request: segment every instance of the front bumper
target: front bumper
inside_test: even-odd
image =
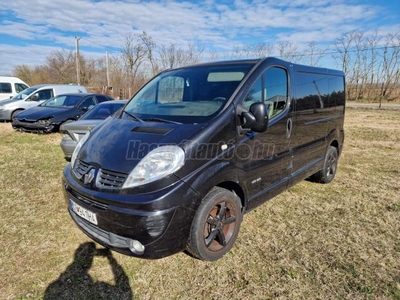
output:
[[[5,120],[7,121],[11,119],[11,111],[2,109],[0,109],[0,120]],[[1,106],[1,102],[0,100],[0,104]]]
[[[100,192],[86,188],[79,183],[71,173],[69,164],[64,170],[63,185],[64,197],[69,206],[69,212],[75,222],[82,231],[101,245],[127,255],[151,259],[161,258],[181,251],[185,249],[193,217],[196,211],[196,206],[200,201],[199,196],[183,182],[179,181],[170,186],[154,192],[139,194],[128,194]],[[73,212],[69,204],[71,200],[88,210],[96,214],[98,223],[96,226]],[[133,240],[139,241],[144,247],[144,251],[141,255],[133,252],[129,249],[129,243]]]
[[[15,118],[12,121],[12,126],[14,129],[23,131],[28,132],[51,133],[54,129],[56,127],[52,124],[41,124],[37,122],[21,121]]]

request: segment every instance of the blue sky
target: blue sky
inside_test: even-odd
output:
[[[289,41],[301,48],[313,41],[322,46],[328,46],[344,33],[356,30],[367,32],[378,30],[383,34],[400,32],[400,0],[281,0],[269,1],[255,0],[219,1],[213,0],[195,1],[175,0],[153,1],[131,0],[107,1],[91,0],[15,0],[3,2],[0,8],[0,75],[11,74],[16,65],[26,64],[32,66],[43,64],[46,58],[52,51],[62,49],[75,50],[75,36],[81,37],[80,48],[84,55],[91,57],[104,56],[106,49],[112,55],[118,55],[128,33],[139,34],[145,31],[158,44],[175,43],[184,46],[191,42],[203,45],[206,51],[223,52],[232,50],[234,46],[240,46],[258,43],[274,43],[278,41]]]

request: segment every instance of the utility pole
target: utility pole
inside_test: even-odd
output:
[[[77,80],[77,84],[80,85],[80,63],[79,46],[79,40],[82,38],[80,37],[75,37],[76,41],[76,70]]]
[[[108,51],[106,51],[106,67],[107,83],[107,89],[108,89],[110,85],[109,70],[109,58]]]

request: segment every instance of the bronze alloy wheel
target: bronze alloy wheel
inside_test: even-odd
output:
[[[237,237],[242,219],[241,206],[241,202],[237,195],[230,191],[219,187],[214,187],[206,196],[203,200],[197,211],[192,224],[188,246],[188,251],[194,256],[202,260],[213,261],[219,259],[228,252],[233,246]]]

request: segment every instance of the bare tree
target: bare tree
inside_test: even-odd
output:
[[[383,49],[382,63],[381,72],[381,85],[379,98],[380,102],[380,108],[383,99],[390,99],[392,93],[395,88],[399,88],[398,86],[400,78],[400,68],[399,64],[400,60],[400,32],[395,34],[388,34],[385,39],[385,43]]]
[[[176,43],[171,43],[167,46],[161,45],[159,52],[159,59],[162,69],[166,69],[173,68],[199,62],[203,51],[203,47],[195,45],[194,43],[189,43],[187,49],[181,48]]]
[[[142,44],[146,54],[148,62],[150,63],[152,70],[152,74],[150,75],[155,75],[159,72],[157,64],[154,56],[154,52],[156,45],[156,44],[150,36],[144,31],[143,32],[143,33],[138,36],[138,37]]]
[[[76,78],[75,73],[76,73],[75,54],[69,50],[62,49],[54,51],[47,57],[45,66],[47,67],[47,71],[50,79],[51,79],[51,83],[61,83],[63,84],[76,82]],[[85,58],[81,57],[81,64],[82,66]]]
[[[347,78],[347,82],[351,84],[352,83],[354,83],[352,78],[350,74],[350,68],[351,58],[350,53],[353,41],[354,35],[353,37],[353,33],[348,33],[344,34],[334,42],[334,45],[336,50],[336,54],[332,55],[335,60],[339,60],[339,63],[341,68],[345,74]],[[347,88],[346,92],[348,97],[346,98],[351,99],[351,89]]]
[[[133,93],[133,89],[137,90],[137,85],[136,83],[139,69],[143,62],[146,56],[146,50],[141,41],[138,37],[130,33],[124,37],[124,44],[121,50],[123,63],[126,69],[127,77],[126,84],[127,82],[129,92],[127,93],[129,98]]]
[[[322,49],[318,47],[316,42],[314,41],[312,41],[308,43],[308,49],[304,52],[304,56],[308,58],[307,63],[311,66],[318,66],[319,62],[325,55],[327,51],[327,49]]]
[[[285,60],[294,61],[296,60],[296,57],[299,57],[298,51],[298,47],[296,45],[289,41],[279,41],[276,43],[276,47],[279,54],[279,57]]]

